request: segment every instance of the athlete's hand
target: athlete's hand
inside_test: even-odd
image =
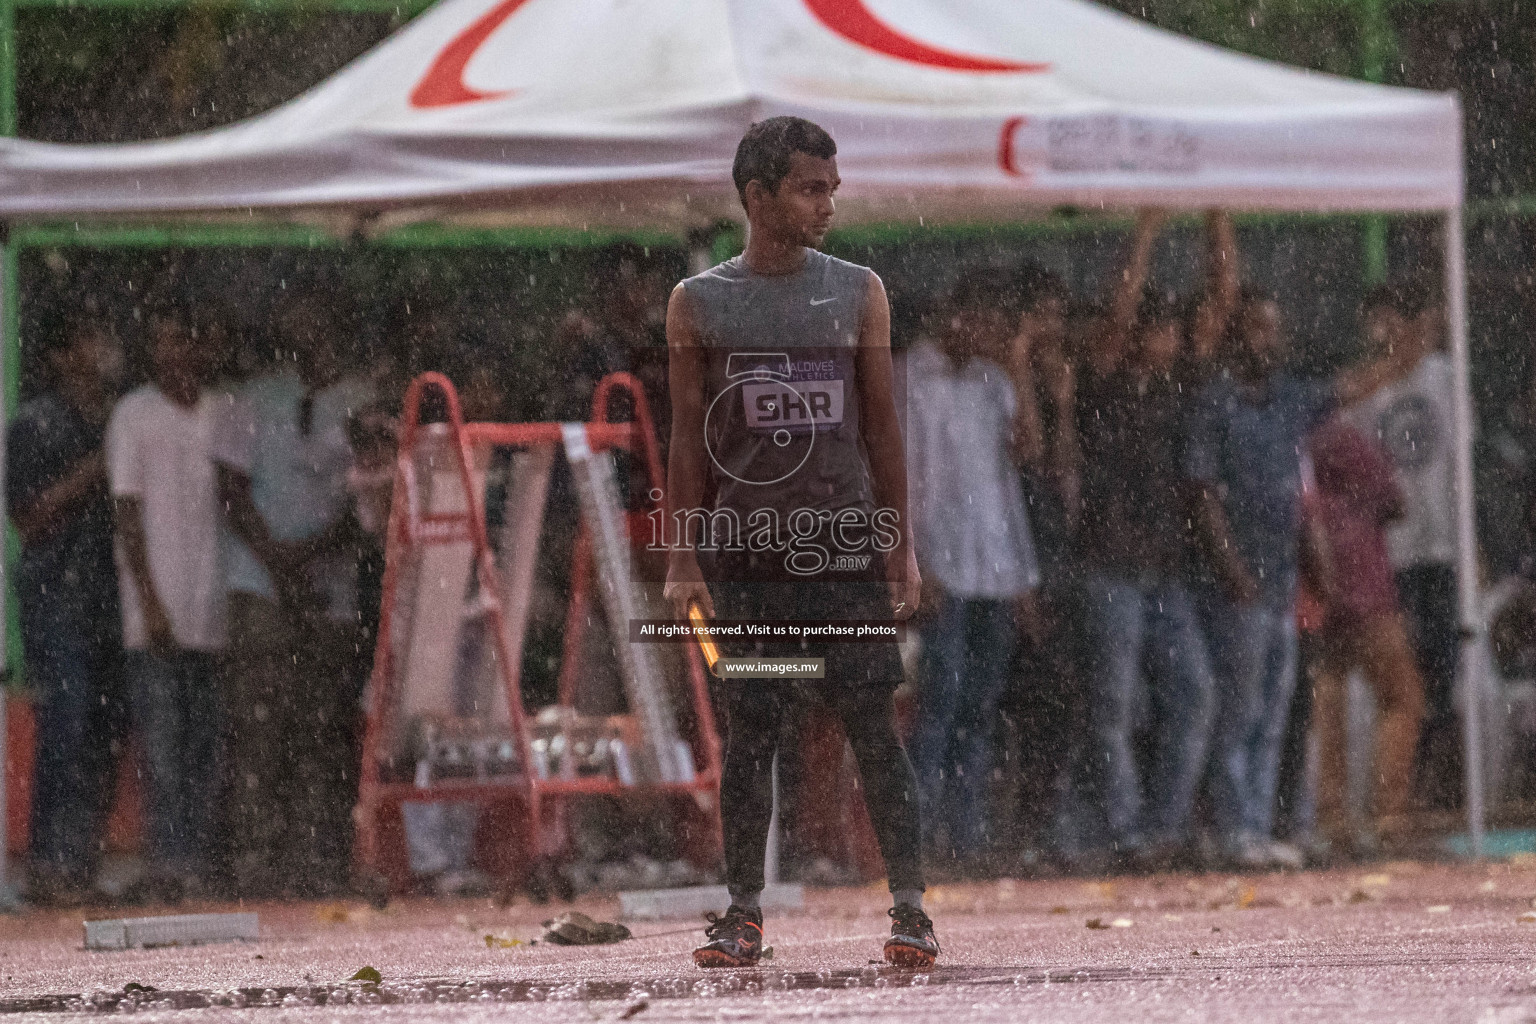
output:
[[[686,621],[690,604],[697,604],[705,618],[713,618],[715,614],[711,595],[696,561],[692,556],[669,561],[668,573],[663,595],[671,607],[677,619]]]
[[[910,619],[918,610],[922,595],[922,579],[914,553],[909,545],[904,545],[891,553],[886,562],[887,581],[893,616],[900,620]]]

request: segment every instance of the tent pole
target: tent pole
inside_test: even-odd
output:
[[[1453,423],[1457,542],[1457,584],[1461,639],[1459,658],[1459,689],[1463,720],[1466,802],[1471,856],[1476,860],[1484,856],[1485,806],[1482,722],[1483,698],[1475,641],[1484,628],[1480,620],[1474,510],[1472,451],[1474,424],[1471,396],[1463,212],[1459,205],[1445,210],[1444,255],[1447,317],[1453,369]]]
[[[721,219],[707,226],[689,229],[685,240],[688,252],[688,271],[691,275],[701,273],[734,254],[735,247],[732,243],[736,226],[732,221]]]
[[[1379,84],[1384,82],[1389,61],[1394,60],[1398,48],[1391,20],[1387,13],[1385,0],[1359,0],[1354,6],[1357,15],[1360,41],[1360,75],[1364,80]],[[1367,287],[1384,282],[1388,276],[1387,237],[1387,218],[1381,213],[1366,214],[1362,224],[1362,276]]]
[[[697,275],[709,269],[716,262],[713,258],[714,232],[693,231],[689,232],[687,240],[688,252],[687,267],[689,275]]]
[[[20,899],[9,881],[8,845],[8,808],[9,774],[7,706],[12,670],[9,646],[10,597],[11,589],[8,524],[0,516],[0,628],[5,634],[0,643],[0,911],[15,909]],[[15,400],[15,315],[18,277],[13,271],[15,264],[15,248],[8,225],[0,224],[0,376],[0,429],[9,422]],[[4,495],[7,463],[4,435],[0,433],[0,495]]]
[[[9,652],[11,607],[8,599],[11,588],[9,556],[10,532],[6,517],[0,517],[0,635],[0,720],[0,910],[14,909],[19,900],[9,881],[8,844],[8,799],[9,777],[7,703],[11,672]],[[0,379],[0,429],[8,422],[15,402],[14,357],[16,341],[13,330],[16,295],[15,253],[9,225],[0,225]],[[17,52],[15,0],[0,0],[0,136],[15,136],[17,129]],[[0,435],[0,496],[4,493],[6,458],[4,439]]]
[[[17,70],[16,23],[15,18],[16,0],[0,0],[0,135],[13,136],[17,133]]]

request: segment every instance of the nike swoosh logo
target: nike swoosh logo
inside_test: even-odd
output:
[[[836,301],[838,297],[827,297],[829,298],[813,299],[810,300],[810,306],[817,306]]]

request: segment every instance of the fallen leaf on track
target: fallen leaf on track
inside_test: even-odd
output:
[[[1105,900],[1112,900],[1116,898],[1117,888],[1115,882],[1084,882],[1082,886],[1083,891],[1089,895]]]
[[[337,903],[321,904],[315,911],[315,918],[322,923],[329,924],[344,924],[350,922],[352,915],[351,909],[342,904]]]

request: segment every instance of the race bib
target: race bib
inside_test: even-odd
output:
[[[747,383],[742,386],[744,410],[748,428],[755,433],[774,433],[783,429],[793,433],[835,429],[842,424],[844,412],[844,383],[842,379],[789,381],[767,380]]]

